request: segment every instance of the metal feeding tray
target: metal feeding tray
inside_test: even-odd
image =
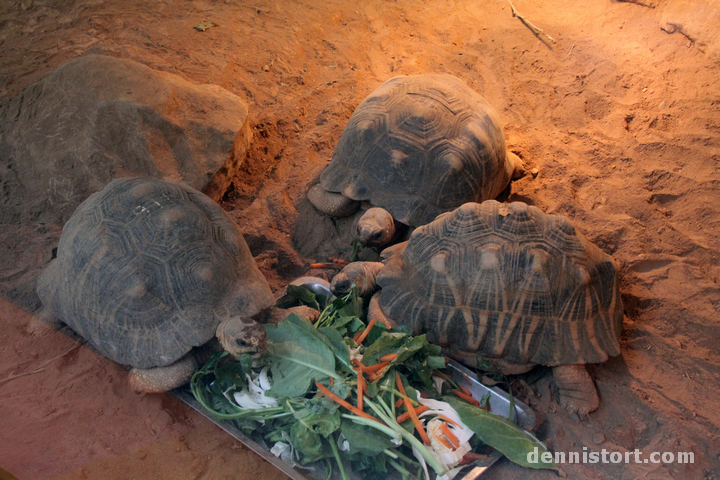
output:
[[[518,401],[511,402],[509,395],[504,391],[496,387],[488,387],[480,383],[475,373],[452,359],[447,366],[453,380],[457,383],[466,387],[478,401],[489,392],[489,412],[508,418],[512,404],[514,404],[514,412],[513,419],[516,424],[527,430],[533,430],[536,422],[534,413],[527,405]],[[309,468],[293,467],[272,454],[267,446],[252,439],[228,422],[216,419],[196,401],[192,394],[185,390],[175,390],[174,396],[200,413],[287,475],[296,480],[313,480],[324,478],[324,475],[313,475],[313,469]],[[473,480],[477,478],[502,457],[498,456],[489,456],[466,466],[455,478],[461,480]],[[290,283],[305,287],[314,293],[325,295],[328,299],[332,296],[328,282],[316,277],[302,277]],[[359,476],[350,474],[353,479],[362,480]],[[332,475],[334,480],[338,475]]]
[[[179,389],[172,392],[173,396],[197,411],[294,480],[315,480],[325,477],[316,473],[311,469],[302,469],[298,467],[293,467],[271,453],[269,447],[252,439],[228,422],[216,419],[198,403],[188,390]],[[471,371],[457,362],[451,360],[447,367],[451,373],[453,380],[467,388],[471,392],[473,397],[479,400],[486,394],[490,394],[489,400],[490,412],[508,418],[511,402],[507,393],[496,387],[488,387],[479,382],[476,375]],[[460,480],[475,480],[502,456],[489,456],[468,465],[454,478]],[[514,404],[514,413],[513,418],[516,424],[527,430],[532,430],[535,426],[535,416],[532,410],[525,404],[516,400]],[[360,479],[361,477],[351,474],[351,478]]]

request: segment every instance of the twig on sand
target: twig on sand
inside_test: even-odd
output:
[[[10,381],[26,376],[38,373],[45,369],[45,367],[54,361],[71,353],[83,345],[82,343],[79,343],[74,346],[68,350],[58,355],[47,360],[41,364],[36,369],[29,371],[17,374],[15,372],[11,372],[8,376],[0,380],[0,386]]]
[[[517,17],[519,19],[529,28],[536,34],[542,34],[546,36],[551,42],[555,43],[555,39],[541,29],[530,22],[524,17],[518,13],[511,0],[508,0],[512,10],[513,17]]]

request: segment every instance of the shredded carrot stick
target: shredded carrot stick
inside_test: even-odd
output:
[[[453,394],[460,398],[477,407],[479,407],[480,403],[474,398],[472,396],[468,395],[463,392],[459,390],[453,390]]]
[[[396,382],[396,387],[397,385],[399,392],[406,396],[407,396],[404,386],[401,379],[399,375],[396,374],[395,380]]]
[[[471,395],[471,392],[464,386],[458,383],[458,385],[462,392],[466,394],[467,395]],[[472,385],[472,383],[469,377],[463,372],[461,372],[466,382],[470,385]]]
[[[375,372],[384,368],[389,365],[389,362],[385,361],[369,366],[367,366],[362,370],[369,372]]]
[[[364,391],[368,390],[367,389],[367,383],[363,375],[362,376],[362,372],[358,372],[358,380],[362,385]]]
[[[330,377],[329,382],[331,386],[334,386],[334,378]]]
[[[467,452],[463,457],[459,464],[457,465],[466,465],[480,459],[486,459],[489,457],[486,455],[484,455],[473,452]]]
[[[411,418],[409,410],[396,418],[397,423],[402,423]],[[429,408],[428,406],[420,406],[416,408],[414,408],[414,411],[417,416],[418,415],[430,409]]]
[[[313,263],[309,265],[310,270],[311,269],[342,269],[347,264],[337,263]]]
[[[337,257],[328,257],[328,260],[331,262],[339,264],[346,265],[349,263],[348,261]]]
[[[399,408],[404,402],[403,403],[403,398],[401,398],[397,400],[395,404],[395,408]]]
[[[359,346],[362,342],[370,332],[372,328],[375,324],[377,321],[377,319],[372,319],[361,333],[356,334],[354,340]]]
[[[449,418],[443,415],[437,415],[439,416],[437,417],[446,422],[451,423],[459,427],[460,425],[456,422]]]
[[[459,439],[453,434],[449,428],[446,423],[441,423],[440,426],[443,433],[447,438],[453,445],[455,449],[459,447],[460,445]]]
[[[430,440],[420,422],[410,400],[407,396],[405,389],[399,375],[396,375],[396,385],[401,393],[406,396],[403,400],[404,404],[412,420],[415,427],[426,445],[430,445]]]
[[[360,416],[380,422],[377,418],[373,417],[342,399],[337,396],[331,392],[323,385],[318,382],[315,382],[316,387],[324,394],[329,398],[342,406],[346,408],[356,415]]]
[[[357,367],[361,369],[366,368],[358,358],[353,358],[352,361]]]
[[[436,439],[443,445],[447,448],[451,450],[454,450],[453,445],[442,437],[440,436],[435,436],[435,440]]]
[[[415,411],[412,406],[411,402],[409,398],[404,398],[404,403],[416,429],[420,435],[425,445],[430,445],[430,440],[427,434],[419,420],[417,415]]]
[[[358,372],[357,381],[357,408],[362,411],[363,409],[363,382],[364,384],[363,376],[362,372]]]
[[[394,354],[389,354],[381,356],[380,358],[380,362],[390,362],[394,360],[398,357],[398,353],[392,353]]]

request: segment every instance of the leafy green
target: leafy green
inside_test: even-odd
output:
[[[276,325],[266,325],[266,331],[268,339],[266,361],[270,363],[273,381],[273,385],[267,394],[279,397],[293,397],[300,396],[306,393],[311,384],[328,377],[341,378],[335,371],[335,356],[331,350],[324,342],[313,335],[308,335],[302,324],[307,321],[292,313],[286,320]]]
[[[309,462],[316,461],[324,457],[322,437],[317,433],[310,429],[301,422],[295,422],[290,429],[290,441],[296,451],[304,457],[304,461]]]
[[[296,306],[305,305],[318,310],[322,309],[321,305],[327,301],[325,295],[316,294],[307,288],[291,284],[287,286],[285,294],[277,300],[276,305],[279,308],[290,308]]]
[[[441,399],[450,404],[457,412],[462,422],[466,425],[486,444],[494,448],[505,455],[512,461],[522,466],[539,469],[544,468],[556,468],[555,463],[546,463],[538,459],[538,463],[528,463],[528,453],[538,449],[539,457],[548,450],[544,444],[534,436],[506,419],[473,406],[461,400],[451,396],[446,396]]]
[[[395,378],[401,378],[408,397],[415,406],[420,391],[435,398],[442,393],[435,390],[433,375],[445,376],[450,389],[458,386],[442,372],[447,362],[439,346],[429,343],[424,335],[413,336],[410,328],[402,326],[389,329],[379,323],[373,325],[360,346],[353,338],[369,324],[363,315],[363,304],[355,286],[344,297],[327,299],[301,287],[289,287],[283,305],[304,304],[323,308],[321,317],[314,325],[293,313],[277,325],[267,325],[268,352],[258,361],[245,354],[237,363],[223,353],[216,354],[192,376],[191,391],[200,403],[216,417],[230,422],[250,436],[270,446],[277,442],[291,443],[296,461],[302,464],[321,461],[331,476],[334,464],[343,480],[348,480],[346,466],[367,479],[384,479],[390,477],[416,478],[422,470],[413,455],[415,450],[438,475],[445,475],[444,467],[418,438],[411,420],[398,424],[395,418],[405,410]],[[517,463],[535,468],[554,468],[549,464],[529,464],[527,454],[537,447],[539,456],[547,450],[542,443],[507,420],[478,409],[454,397],[443,399],[455,408],[461,418],[476,434],[471,441],[473,448],[485,441]],[[356,361],[361,355],[364,366],[378,364],[382,355],[397,354],[387,367],[365,374],[366,385],[362,414],[354,407],[358,402]],[[245,405],[263,404],[264,408],[242,409],[238,403]],[[332,394],[322,394],[316,383],[329,389]],[[342,405],[331,398],[342,399]]]
[[[409,336],[407,334],[394,332],[383,331],[380,337],[371,344],[365,351],[363,355],[363,363],[367,365],[373,365],[378,363],[381,356],[397,352],[399,348]]]
[[[360,453],[367,455],[376,455],[389,448],[396,446],[389,440],[387,436],[380,433],[376,430],[369,427],[357,424],[347,419],[343,419],[339,429],[349,444],[349,454]]]

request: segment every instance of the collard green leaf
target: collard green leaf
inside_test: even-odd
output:
[[[400,363],[404,362],[424,347],[428,343],[425,334],[414,337],[407,337],[412,339],[407,341],[397,350],[398,356],[395,362]]]
[[[304,320],[292,313],[286,320],[276,325],[265,325],[268,340],[266,357],[271,365],[273,385],[267,394],[278,397],[295,397],[305,394],[312,383],[329,377],[340,378],[335,371],[335,356],[328,346],[314,335],[310,334],[299,324]]]
[[[317,433],[309,429],[302,422],[297,422],[292,425],[290,432],[290,441],[293,446],[300,457],[303,463],[309,463],[323,458],[323,446],[322,437]]]
[[[352,421],[347,419],[343,419],[340,426],[340,430],[349,443],[350,447],[350,454],[358,452],[367,455],[375,455],[380,454],[383,450],[396,447],[387,436],[370,427],[357,424]]]
[[[365,351],[363,355],[363,363],[366,365],[373,365],[378,363],[381,356],[387,354],[396,352],[399,347],[403,344],[408,336],[403,333],[395,333],[384,331],[379,338],[372,343]]]
[[[454,397],[446,396],[441,399],[450,404],[457,412],[462,422],[466,425],[486,444],[494,448],[506,456],[513,462],[523,466],[537,469],[546,468],[557,468],[553,463],[546,463],[541,460],[542,453],[547,451],[546,446],[533,435],[504,418],[482,410]],[[529,462],[528,454],[534,452],[537,447],[538,461],[534,463]]]
[[[349,373],[354,373],[350,361],[350,356],[348,348],[343,339],[343,336],[338,331],[331,327],[324,327],[316,330],[319,334],[324,336],[325,342],[336,357],[338,362],[337,366]]]
[[[427,356],[426,361],[427,367],[433,370],[437,369],[441,369],[445,368],[446,364],[446,358],[441,356]]]
[[[307,320],[295,314],[290,314],[282,323],[288,322],[303,332],[306,336],[311,337],[318,341],[323,343],[333,354],[339,362],[338,367],[350,373],[354,373],[350,363],[348,347],[344,342],[342,336],[334,329],[325,327],[317,329]]]
[[[335,409],[331,414],[329,410],[318,413],[313,412],[310,408],[304,408],[294,412],[294,418],[305,425],[307,428],[327,438],[331,433],[340,428],[341,418],[339,410]]]

